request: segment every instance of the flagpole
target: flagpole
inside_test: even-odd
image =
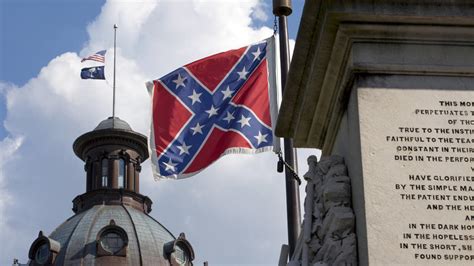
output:
[[[285,167],[286,194],[287,212],[288,243],[289,247],[289,258],[291,258],[294,252],[297,240],[300,233],[301,218],[300,215],[299,184],[288,167]],[[284,91],[289,67],[289,51],[288,38],[287,17],[292,13],[291,0],[273,0],[273,15],[278,16],[279,26],[278,25],[279,33],[280,55],[281,73],[281,82],[282,92]],[[296,166],[296,152],[293,146],[293,141],[288,138],[284,138],[284,159],[288,165],[297,171]]]
[[[112,120],[112,126],[114,129],[115,113],[115,93],[116,75],[116,32],[118,27],[115,23],[114,26],[114,57],[113,76],[113,101]]]

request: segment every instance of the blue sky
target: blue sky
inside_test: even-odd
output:
[[[101,7],[105,1],[99,0],[0,0],[0,33],[0,81],[8,82],[21,86],[33,77],[37,75],[41,68],[57,55],[69,51],[81,51],[88,37],[86,30],[87,24],[95,18],[100,12]],[[295,39],[303,6],[304,0],[294,0],[293,5],[293,13],[289,18],[289,30],[290,38]],[[4,97],[0,94],[0,120],[4,121],[6,110]],[[271,17],[268,20],[255,22],[256,27],[264,26],[273,27],[273,18]],[[271,15],[271,0],[264,0],[267,7],[265,12]],[[2,123],[0,127],[0,139],[5,137],[7,133]]]
[[[53,58],[59,54],[69,51],[81,51],[88,37],[85,27],[100,13],[100,9],[105,0],[0,0],[1,19],[0,52],[0,80],[12,82],[17,85],[22,85],[31,78],[37,75],[40,69],[44,66]],[[290,38],[295,39],[302,10],[302,0],[295,0],[293,13],[289,18],[289,28]],[[272,27],[273,17],[265,21],[255,23],[256,26],[264,25]],[[268,5],[265,11],[271,15],[271,0],[264,1]]]
[[[19,86],[25,84],[28,80],[37,75],[41,68],[45,66],[51,59],[60,54],[69,51],[80,51],[87,39],[86,25],[100,13],[100,9],[105,1],[101,0],[45,0],[41,1],[33,0],[0,0],[0,59],[0,81],[9,82]],[[4,121],[6,109],[4,97],[0,94],[0,120]],[[0,127],[0,138],[4,138],[7,133],[2,123]]]
[[[100,13],[100,8],[104,2],[99,0],[70,0],[54,1],[48,0],[44,1],[26,0],[1,0],[2,17],[1,58],[0,79],[9,81],[21,86],[28,80],[38,74],[39,70],[57,55],[69,51],[80,51],[87,39],[86,25]]]
[[[128,121],[135,130],[146,134],[148,126],[148,98],[143,82],[161,76],[181,65],[213,53],[239,47],[268,37],[273,26],[271,0],[227,1],[200,4],[195,1],[138,1],[66,0],[0,0],[0,151],[0,243],[9,243],[0,250],[0,265],[9,265],[15,256],[25,263],[29,246],[39,230],[49,233],[70,215],[71,199],[84,191],[83,163],[73,155],[71,147],[75,138],[94,127],[110,113],[110,91],[102,81],[83,81],[79,79],[80,58],[98,50],[112,48],[113,23],[119,24],[117,112],[119,116]],[[194,178],[173,182],[156,182],[152,180],[150,166],[145,162],[141,182],[142,192],[155,202],[153,215],[176,235],[185,231],[197,253],[196,266],[208,259],[215,266],[225,261],[240,264],[276,264],[281,244],[286,242],[285,200],[283,176],[275,173],[276,158],[269,153],[255,156],[228,156]],[[295,38],[304,0],[293,0],[294,12],[289,19],[290,38]],[[228,237],[233,238],[233,247],[216,251],[216,244]],[[54,171],[46,166],[52,162],[58,163]],[[228,202],[239,201],[239,206],[230,206]],[[244,257],[231,249],[245,251]],[[169,202],[177,193],[184,195]],[[300,165],[305,164],[305,158],[300,156]],[[209,216],[215,224],[208,223]],[[6,104],[7,97],[9,101],[8,111]]]

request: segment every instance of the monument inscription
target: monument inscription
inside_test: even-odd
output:
[[[368,243],[369,263],[376,265],[402,264],[407,265],[473,265],[474,259],[474,91],[358,88],[358,95],[363,175]]]

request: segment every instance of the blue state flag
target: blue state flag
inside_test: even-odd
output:
[[[84,79],[100,79],[105,80],[104,69],[105,66],[97,66],[95,67],[90,67],[81,69],[81,78]]]

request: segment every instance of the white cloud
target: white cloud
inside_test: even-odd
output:
[[[266,12],[268,9],[269,11],[271,7],[265,2],[260,2],[252,8],[252,12],[251,17],[256,20],[261,21],[266,21],[269,17]]]
[[[6,210],[7,210],[9,202],[12,199],[7,189],[6,178],[5,173],[5,165],[10,160],[14,159],[15,153],[21,145],[23,139],[22,137],[18,137],[14,139],[7,137],[0,142],[0,149],[2,152],[0,155],[0,233],[5,232],[7,227],[6,222],[4,219]]]
[[[0,216],[0,240],[5,244],[7,239],[9,243],[22,244],[19,240],[21,236],[15,234],[16,230],[14,224],[9,223],[8,216],[8,210],[15,205],[11,203],[14,198],[9,190],[9,182],[14,182],[14,180],[7,178],[8,169],[7,165],[9,161],[18,159],[19,155],[16,153],[22,144],[23,138],[19,136],[13,139],[9,137],[7,137],[0,142]],[[6,259],[10,254],[6,253],[10,250],[3,248],[0,251],[0,257]]]
[[[140,35],[145,31],[150,29],[144,29],[143,26],[153,13],[155,13],[159,1],[150,0],[148,1],[107,1],[102,8],[101,13],[97,19],[89,25],[87,29],[90,37],[89,41],[84,49],[88,53],[96,52],[96,51],[104,49],[104,47],[113,47],[113,26],[115,23],[118,27],[118,31],[119,47],[126,50],[134,50],[140,40]]]
[[[68,52],[56,57],[23,87],[6,89],[7,107],[6,129],[12,137],[0,142],[0,163],[5,156],[14,155],[7,165],[0,165],[0,217],[5,217],[0,223],[0,243],[10,243],[2,251],[0,264],[10,263],[14,256],[25,262],[29,246],[39,230],[49,233],[69,216],[72,198],[85,191],[85,177],[82,163],[72,152],[72,142],[80,135],[91,130],[102,120],[111,115],[111,82],[91,80],[79,80],[79,69],[84,66],[76,53]],[[135,130],[147,134],[149,125],[149,98],[144,85],[145,81],[159,77],[182,65],[210,54],[238,47],[267,38],[273,31],[267,27],[252,29],[252,18],[266,19],[258,1],[110,1],[104,5],[100,14],[88,27],[90,38],[80,53],[81,57],[107,47],[106,78],[111,81],[113,24],[118,23],[117,76],[117,115],[130,123]],[[185,180],[154,182],[148,160],[144,163],[141,181],[141,192],[147,195],[155,202],[152,214],[176,235],[184,231],[196,251],[196,266],[207,260],[214,265],[226,263],[242,264],[253,263],[275,265],[278,258],[281,244],[286,242],[286,217],[284,175],[276,173],[276,155],[269,153],[254,156],[238,155],[226,156],[197,176]],[[14,226],[17,241],[8,241],[5,226]],[[4,206],[11,200],[12,205]]]

